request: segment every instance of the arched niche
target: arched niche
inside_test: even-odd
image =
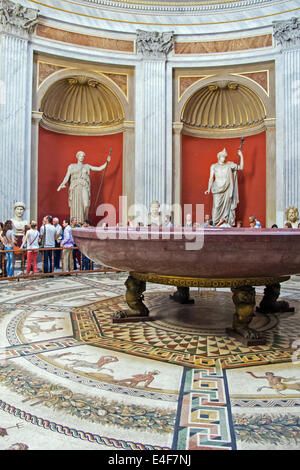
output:
[[[83,70],[68,69],[56,72],[48,77],[39,88],[36,95],[36,105],[39,109],[34,115],[35,136],[38,142],[36,160],[37,181],[36,194],[36,214],[40,220],[46,212],[61,218],[69,216],[68,197],[66,189],[57,193],[56,189],[63,179],[68,165],[75,162],[75,155],[79,149],[86,152],[86,162],[94,166],[99,166],[104,163],[109,152],[112,148],[111,161],[106,171],[104,183],[102,187],[99,203],[110,203],[116,208],[117,222],[127,215],[119,212],[119,197],[126,194],[130,202],[135,190],[132,181],[132,167],[134,167],[134,156],[127,151],[134,148],[134,123],[127,120],[130,113],[128,102],[125,96],[114,82],[104,75]],[[97,223],[99,218],[96,214],[96,198],[102,175],[94,172],[91,176],[91,203],[89,216],[93,223]]]
[[[180,96],[174,107],[173,124],[173,199],[175,204],[204,204],[204,211],[211,214],[212,198],[204,195],[208,182],[210,165],[216,162],[216,153],[226,147],[231,161],[238,162],[237,151],[240,147],[241,137],[244,137],[245,172],[239,175],[241,182],[240,201],[238,217],[243,219],[245,224],[248,220],[249,212],[256,212],[266,225],[273,223],[273,215],[275,211],[275,196],[274,192],[275,176],[275,127],[274,104],[268,93],[257,83],[249,78],[223,72],[196,81]],[[256,204],[252,194],[256,195]],[[191,197],[187,197],[187,193],[191,193]]]

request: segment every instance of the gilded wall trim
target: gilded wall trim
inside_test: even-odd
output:
[[[136,279],[146,282],[150,282],[155,283],[180,287],[193,287],[216,288],[235,288],[245,286],[267,286],[287,281],[290,276],[274,277],[237,278],[205,278],[172,276],[149,273],[130,272],[130,275]]]
[[[68,69],[69,67],[58,65],[49,62],[39,61],[38,60],[37,81],[37,90],[43,82],[50,76],[62,70]]]
[[[102,74],[110,80],[115,83],[122,92],[128,101],[128,74],[115,73],[111,72],[102,72]]]
[[[37,91],[45,80],[49,77],[60,71],[65,70],[74,70],[75,67],[60,65],[42,60],[38,60],[37,65]],[[98,70],[93,70],[93,72],[103,76],[116,85],[122,93],[128,102],[128,74],[126,73],[100,71]]]
[[[214,76],[215,75],[194,75],[196,76],[190,75],[186,75],[188,76],[179,76],[178,79],[178,101],[182,98],[183,94],[192,86],[196,83],[199,82],[204,79],[207,78]]]
[[[266,94],[269,98],[270,87],[269,82],[269,70],[260,70],[256,71],[251,71],[243,73],[233,73],[230,75],[237,76],[246,78],[249,80],[257,84]]]

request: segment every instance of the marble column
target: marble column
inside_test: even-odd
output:
[[[166,160],[171,153],[167,153],[166,149],[167,117],[167,108],[166,85],[167,75],[166,66],[167,56],[173,47],[173,33],[146,32],[138,30],[137,35],[137,52],[140,60],[136,68],[136,125],[135,129],[136,135],[136,153],[135,167],[136,171],[135,192],[135,203],[140,204],[145,204],[148,209],[153,200],[158,200],[161,205],[169,203],[171,197],[167,192],[172,190],[168,180],[167,170],[170,166]],[[173,175],[169,174],[170,180]]]
[[[281,184],[282,188],[279,192],[280,200],[277,199],[277,219],[281,225],[284,220],[284,213],[286,208],[291,205],[298,207],[300,210],[300,183],[299,179],[300,171],[300,67],[300,18],[292,18],[288,21],[276,22],[273,23],[274,31],[274,38],[281,47],[281,57],[278,59],[276,68],[277,92],[277,123],[278,133],[277,137],[278,163],[277,187]]]
[[[31,143],[31,167],[30,182],[31,180],[30,189],[30,219],[37,221],[38,211],[38,207],[37,203],[38,199],[38,181],[37,177],[38,173],[38,162],[39,140],[39,128],[43,113],[36,111],[32,111],[32,130],[31,134],[32,138]]]
[[[182,225],[182,210],[180,210],[181,207],[182,189],[182,135],[183,123],[179,122],[180,123],[174,123],[173,128],[173,147],[174,151],[173,158],[173,195],[174,213],[173,213],[175,225]]]
[[[276,177],[276,123],[275,119],[270,119],[265,121],[266,129],[266,227],[271,227],[276,221],[276,199],[278,191],[277,192]]]
[[[0,220],[5,220],[11,218],[13,213],[13,206],[16,201],[24,201],[27,209],[24,218],[29,218],[30,192],[30,170],[31,162],[30,158],[31,112],[32,62],[32,53],[29,46],[29,39],[37,20],[37,10],[25,7],[7,0],[2,0],[0,8],[0,80],[2,91],[2,98],[0,104],[0,161],[2,178],[0,204]]]
[[[123,195],[127,198],[126,200],[119,209],[120,225],[126,226],[129,219],[128,214],[128,210],[131,214],[130,207],[134,205],[135,191],[135,128],[134,123],[130,122],[125,122],[125,128],[123,134]]]

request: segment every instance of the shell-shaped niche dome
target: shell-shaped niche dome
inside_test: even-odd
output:
[[[45,94],[42,100],[40,109],[43,113],[43,119],[57,125],[79,126],[83,127],[96,126],[106,126],[121,123],[124,119],[124,110],[122,105],[118,98],[110,88],[97,80],[84,76],[75,76],[59,80],[52,85]]]
[[[262,123],[266,116],[266,111],[264,105],[258,95],[252,90],[245,85],[234,82],[220,81],[205,86],[196,91],[188,100],[182,112],[181,121],[188,126],[199,129],[230,129],[247,127]]]

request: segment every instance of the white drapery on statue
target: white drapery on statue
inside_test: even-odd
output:
[[[69,182],[69,195],[68,199],[70,210],[70,218],[75,217],[79,223],[83,223],[88,217],[90,202],[90,171],[103,171],[110,160],[110,154],[107,158],[106,163],[98,167],[83,163],[86,154],[82,151],[78,151],[76,156],[78,163],[68,165],[67,173],[63,181],[56,191],[59,191],[67,186],[64,186]]]
[[[212,216],[214,225],[218,224],[221,219],[226,219],[231,226],[235,226],[235,211],[239,202],[238,190],[237,171],[243,169],[244,162],[241,150],[237,151],[240,158],[240,163],[239,165],[232,162],[227,162],[227,153],[225,148],[217,154],[218,162],[215,164],[211,165],[208,189],[204,194],[209,194],[210,191],[213,195],[213,203]]]

